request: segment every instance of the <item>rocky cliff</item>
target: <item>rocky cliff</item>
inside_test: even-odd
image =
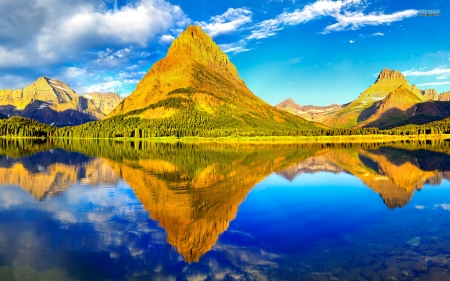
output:
[[[51,124],[58,126],[73,125],[79,125],[91,121],[102,120],[106,115],[102,110],[109,111],[122,100],[111,93],[97,98],[98,102],[94,104],[94,99],[90,99],[77,94],[64,82],[44,76],[39,78],[30,85],[26,86],[23,90],[0,90],[0,113],[6,116],[12,116],[17,115],[33,119],[42,123]]]
[[[421,91],[422,95],[426,97],[430,100],[436,101],[440,99],[439,98],[437,91],[434,89],[426,89]]]

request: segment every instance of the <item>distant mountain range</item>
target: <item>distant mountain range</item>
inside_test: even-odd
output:
[[[429,122],[443,119],[450,116],[450,91],[439,94],[433,89],[421,90],[414,85],[410,85],[406,78],[399,72],[395,70],[383,69],[374,84],[364,91],[357,99],[350,103],[342,105],[318,106],[301,106],[297,104],[290,98],[276,105],[277,108],[287,111],[311,121],[320,122],[328,126],[340,128],[363,127],[368,127],[389,128],[409,124],[424,124]]]
[[[33,83],[22,90],[0,90],[0,113],[8,117],[17,115],[33,119],[40,122],[57,126],[78,125],[91,121],[102,120],[118,104],[124,99],[116,93],[91,93],[83,95],[79,95],[74,91],[64,82],[44,76],[39,78]]]

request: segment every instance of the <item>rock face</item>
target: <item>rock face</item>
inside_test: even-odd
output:
[[[437,91],[434,89],[426,89],[422,91],[421,90],[422,95],[426,97],[430,100],[436,101],[440,99],[439,98]]]
[[[90,99],[77,94],[64,82],[44,76],[39,78],[33,83],[22,90],[0,90],[0,112],[6,116],[10,116],[17,115],[33,119],[43,123],[57,125],[55,126],[77,125],[92,121],[103,119],[106,115],[102,110],[111,110],[111,107],[118,104],[120,100],[112,94],[107,95],[97,100],[101,100],[97,105]],[[110,97],[113,101],[109,101]]]
[[[295,103],[291,98],[289,98],[275,106],[278,109],[287,111],[295,115],[297,115],[309,121],[322,122],[326,119],[331,115],[343,107],[342,105],[333,104],[328,106],[316,106],[312,105],[302,106]]]
[[[186,30],[176,39],[172,43],[165,58],[154,64],[150,70],[139,83],[134,91],[109,114],[107,118],[125,114],[133,115],[149,119],[172,118],[176,124],[181,113],[190,118],[202,114],[202,119],[210,120],[214,118],[227,118],[227,124],[233,123],[233,127],[248,126],[248,122],[252,122],[252,128],[258,128],[257,124],[261,124],[278,126],[287,122],[296,126],[314,127],[312,123],[272,107],[253,94],[238,75],[237,69],[212,39],[197,26],[188,26]],[[179,101],[181,105],[176,107],[172,104]]]
[[[39,78],[29,86],[27,86],[22,90],[18,89],[13,91],[9,90],[0,90],[0,105],[12,105],[21,110],[25,109],[25,107],[36,100],[52,103],[64,103],[69,102],[77,98],[79,96],[63,82],[49,78],[44,76]]]
[[[122,97],[116,93],[112,92],[101,93],[99,92],[94,92],[92,93],[87,93],[83,94],[83,97],[90,100],[95,106],[96,108],[104,114],[107,115],[119,104],[123,101],[123,97]]]
[[[440,101],[450,101],[450,91],[446,91],[448,92],[442,92],[441,95],[440,93],[438,98],[439,100]]]

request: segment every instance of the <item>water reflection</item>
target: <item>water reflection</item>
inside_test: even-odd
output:
[[[399,148],[387,147],[383,147],[373,150],[369,150],[360,148],[354,149],[344,149],[340,148],[330,149],[325,149],[317,151],[315,156],[309,158],[304,161],[285,170],[276,172],[291,181],[297,176],[306,173],[327,172],[338,173],[345,172],[357,177],[367,186],[380,195],[387,207],[392,209],[405,206],[410,200],[416,190],[420,191],[425,184],[439,185],[443,178],[449,179],[450,173],[450,156],[444,153],[424,150],[408,150]]]
[[[13,260],[32,266],[36,273],[63,268],[58,274],[81,280],[99,280],[104,278],[146,280],[149,276],[162,278],[223,280],[228,278],[258,280],[287,274],[294,268],[302,268],[303,272],[295,272],[305,280],[330,280],[336,276],[331,270],[312,272],[321,269],[311,265],[311,260],[316,259],[315,265],[323,263],[327,258],[318,253],[345,246],[347,250],[355,246],[354,238],[344,235],[339,246],[330,231],[343,235],[341,228],[323,218],[348,215],[349,210],[332,213],[333,208],[346,200],[336,195],[330,200],[313,193],[302,193],[303,198],[292,196],[281,200],[288,208],[273,203],[256,205],[258,209],[268,208],[264,215],[245,218],[246,208],[240,220],[238,215],[240,205],[244,203],[252,189],[274,173],[295,184],[302,177],[327,174],[350,176],[380,195],[386,206],[391,209],[406,207],[416,192],[430,185],[438,185],[450,176],[450,156],[444,152],[449,151],[446,143],[431,144],[349,145],[332,145],[184,144],[179,143],[58,141],[53,143],[43,143],[20,150],[6,148],[18,145],[5,142],[0,161],[0,243],[0,264],[9,266],[6,274],[17,274]],[[325,238],[316,234],[321,223],[330,225]],[[346,194],[345,185],[329,181],[328,186],[340,186],[333,192]],[[395,241],[377,243],[377,250],[394,247]],[[307,208],[318,208],[327,201],[327,209],[307,211]],[[423,234],[414,233],[422,238],[416,248],[427,243]],[[378,234],[384,231],[377,224],[370,225]],[[450,209],[444,201],[433,208]],[[268,192],[268,199],[276,200],[277,194]],[[361,236],[360,241],[367,241],[375,237]],[[267,229],[260,228],[259,219],[267,225]],[[415,237],[411,231],[404,243]],[[292,251],[286,250],[284,243],[291,245]],[[416,210],[423,210],[424,206],[418,205]],[[308,225],[314,217],[314,227]],[[400,256],[408,249],[403,246]],[[365,224],[359,223],[355,228],[361,228]],[[387,270],[384,265],[380,265],[380,270]],[[442,253],[430,253],[433,257]],[[300,248],[300,236],[303,244]]]

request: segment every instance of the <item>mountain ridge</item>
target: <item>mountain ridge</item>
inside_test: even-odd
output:
[[[79,125],[91,121],[102,120],[107,114],[101,111],[107,108],[107,113],[109,113],[108,109],[121,101],[113,100],[109,102],[102,96],[96,97],[102,101],[97,105],[92,101],[84,96],[79,95],[64,82],[44,76],[41,76],[34,82],[23,89],[9,90],[11,89],[0,90],[0,113],[6,116],[14,116],[16,115],[29,118],[44,123],[58,126],[73,125]],[[109,104],[104,109],[103,104]],[[107,99],[113,96],[105,96]]]

